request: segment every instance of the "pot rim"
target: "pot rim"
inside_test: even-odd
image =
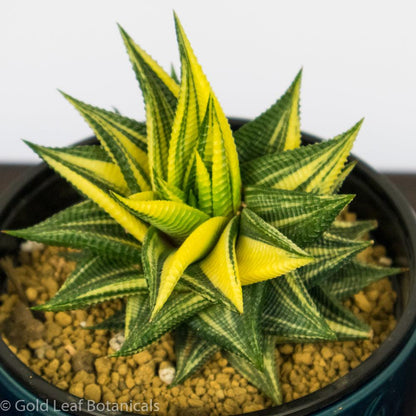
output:
[[[371,379],[375,379],[383,370],[392,365],[395,357],[408,341],[416,328],[416,278],[414,278],[409,289],[412,294],[399,319],[395,328],[389,336],[370,357],[346,375],[313,393],[285,404],[248,414],[254,416],[274,415],[277,411],[280,416],[303,416],[332,405],[364,386]],[[410,273],[416,273],[416,216],[405,197],[401,193],[385,176],[379,173],[358,158],[352,155],[351,159],[359,162],[350,176],[356,177],[378,187],[378,191],[384,193],[384,203],[395,213],[403,228],[407,233],[407,244],[409,253],[414,253],[409,260],[409,267]],[[36,374],[20,361],[11,351],[0,337],[0,364],[8,373],[13,375],[21,385],[37,397],[43,399],[55,400],[59,403],[79,402],[80,399],[54,386]],[[44,162],[29,169],[27,173],[12,184],[3,192],[0,204],[0,224],[6,220],[12,209],[13,201],[22,200],[24,194],[33,188],[33,182],[43,182],[54,175]],[[126,415],[131,413],[119,412],[100,412],[83,410],[76,414],[85,415],[121,414]],[[302,138],[304,142],[311,143],[322,140],[315,136],[302,132]],[[229,118],[235,129],[244,124],[248,120],[235,118]],[[92,137],[75,144],[90,144],[97,141]]]

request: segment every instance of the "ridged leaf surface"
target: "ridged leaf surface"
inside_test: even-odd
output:
[[[238,130],[234,134],[241,163],[266,155],[264,154],[275,153],[299,147],[301,142],[299,108],[299,103],[300,87],[302,71],[300,71],[286,93],[272,106],[262,114],[253,120],[245,124]]]
[[[319,340],[332,340],[336,339],[335,335],[319,312],[314,303],[306,288],[296,274],[296,271],[292,273],[267,282],[266,299],[262,319],[263,330],[267,333],[274,335],[279,342],[305,342]]]
[[[264,368],[262,372],[245,359],[237,355],[230,353],[226,353],[226,357],[232,366],[253,385],[271,399],[276,406],[282,403],[282,396],[275,353],[275,349],[276,341],[274,336],[265,336],[263,351],[263,360]]]
[[[343,306],[341,302],[337,300],[334,296],[328,294],[325,290],[318,286],[316,286],[308,290],[312,297],[318,310],[322,314],[331,330],[336,334],[337,340],[342,341],[346,340],[363,339],[371,338],[373,331],[367,324],[358,318],[348,309]]]
[[[67,279],[53,298],[41,305],[34,307],[38,310],[49,310],[54,311],[76,309],[111,299],[127,296],[134,294],[147,292],[147,286],[140,267],[136,263],[94,256],[88,256],[78,263],[76,268]]]
[[[344,299],[358,292],[370,284],[384,277],[391,276],[402,272],[402,269],[398,268],[384,267],[360,262],[360,261],[353,260],[333,274],[322,285],[325,290],[330,294],[340,299]]]
[[[69,247],[81,249],[87,249],[95,253],[106,256],[123,258],[133,260],[140,261],[141,251],[141,244],[124,230],[120,225],[96,204],[91,201],[85,201],[67,208],[36,225],[28,228],[14,231],[8,231],[9,234],[32,241],[36,241],[50,245]]]
[[[352,199],[353,195],[316,195],[304,192],[299,192],[276,189],[272,189],[265,187],[245,187],[245,201],[248,207],[267,222],[275,227],[292,241],[302,247],[318,238],[333,222],[335,218],[340,212]]]
[[[119,168],[115,169],[116,165],[106,162],[106,165],[98,164],[99,168],[99,173],[97,170],[94,159],[82,161],[83,166],[80,166],[80,159],[86,159],[72,154],[74,150],[48,148],[30,144],[30,147],[51,167],[67,180],[78,190],[84,195],[96,203],[123,227],[128,232],[135,237],[138,241],[142,241],[147,230],[147,226],[119,204],[109,194],[108,181],[103,182],[103,177],[108,178],[117,178],[122,177]]]
[[[169,144],[179,91],[179,87],[171,78],[143,49],[138,46],[124,30],[120,28],[121,33],[134,70],[141,87],[146,107],[146,125],[148,145],[149,162],[149,166],[151,177],[158,175],[163,179],[167,179],[167,164],[169,148]]]
[[[123,176],[131,192],[133,193],[150,189],[150,183],[147,152],[147,140],[145,134],[146,130],[144,125],[114,112],[107,111],[84,103],[66,94],[63,94],[68,100],[80,113],[94,131],[96,136],[112,159],[115,164],[120,167]]]
[[[121,356],[130,355],[141,351],[153,342],[160,338],[165,333],[174,329],[179,325],[203,309],[208,307],[211,303],[199,295],[189,292],[178,292],[175,297],[170,297],[164,306],[154,318],[150,321],[151,310],[147,295],[140,295],[129,298],[126,311],[126,326],[125,333],[126,339],[121,349],[114,356]]]
[[[315,259],[311,263],[299,269],[298,273],[301,279],[303,280],[307,287],[311,287],[318,283],[327,281],[333,273],[334,273],[340,268],[356,254],[372,244],[370,241],[361,241],[351,240],[335,236],[325,231],[322,237],[304,248]]]
[[[220,346],[221,348],[239,355],[245,358],[258,368],[263,369],[263,337],[261,327],[261,317],[265,284],[261,283],[244,287],[243,292],[245,309],[243,314],[227,309],[220,305],[213,306],[202,311],[197,316],[192,318],[188,323],[198,336]]]
[[[253,212],[247,208],[242,211],[241,217],[240,232],[236,250],[237,256],[237,260],[241,283],[247,285],[257,282],[267,280],[283,274],[287,273],[312,261],[312,256],[300,248],[274,227],[263,220]]]
[[[347,132],[328,141],[298,148],[281,153],[276,153],[264,156],[242,164],[241,169],[243,180],[246,185],[256,185],[267,186],[279,189],[294,190],[324,194],[329,192],[332,188],[343,168],[361,125],[360,121]]]
[[[170,386],[181,384],[203,366],[209,359],[214,354],[220,350],[218,346],[206,340],[199,338],[188,326],[184,325],[175,330],[175,344],[176,366],[175,378]]]

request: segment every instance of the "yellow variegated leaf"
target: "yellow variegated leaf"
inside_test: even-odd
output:
[[[167,258],[163,266],[160,281],[160,286],[155,306],[152,315],[153,316],[161,309],[172,292],[176,284],[183,273],[188,266],[206,256],[216,243],[220,234],[227,222],[227,217],[213,217],[198,226],[187,238],[180,247]]]
[[[139,241],[143,241],[146,232],[148,227],[142,222],[134,216],[126,209],[118,204],[108,193],[75,169],[78,165],[71,165],[67,160],[63,161],[60,154],[53,150],[30,144],[30,145],[44,160],[50,166],[62,176],[70,182],[81,192],[96,203],[103,209],[123,227],[127,231]]]
[[[197,150],[195,153],[195,164],[196,172],[195,185],[197,190],[198,198],[198,205],[201,210],[209,215],[213,214],[212,213],[212,185],[210,176],[208,171]]]
[[[155,188],[154,178],[155,174],[163,179],[167,179],[167,165],[169,144],[175,112],[179,87],[161,67],[132,40],[124,30],[120,28],[121,33],[124,41],[131,61],[142,90],[146,106],[146,123],[148,144],[149,166],[153,187]]]
[[[58,160],[64,164],[69,166],[101,187],[108,189],[114,190],[123,194],[129,194],[129,189],[120,170],[119,166],[111,162],[111,160],[100,146],[80,146],[64,148],[50,148],[38,146],[28,142],[26,142],[36,153],[42,152],[43,155],[49,155],[53,158]]]
[[[264,156],[242,164],[242,171],[245,183],[248,184],[268,186],[279,189],[294,190],[324,194],[329,193],[332,189],[343,169],[348,156],[361,125],[362,120],[348,131],[326,142],[302,147],[284,152]]]
[[[223,143],[230,173],[231,187],[231,192],[233,204],[233,211],[235,212],[239,209],[241,201],[241,181],[237,151],[231,129],[227,119],[204,74],[195,56],[181,24],[175,14],[175,23],[179,46],[182,58],[182,62],[186,62],[192,75],[197,93],[198,108],[199,114],[199,119],[202,120],[210,97],[212,98],[212,107],[215,112],[219,130],[221,131]],[[214,214],[215,215],[224,215],[222,214]]]
[[[296,269],[309,263],[314,259],[311,256],[278,231],[275,227],[271,226],[247,208],[243,210],[241,217],[240,233],[238,238],[236,251],[238,267],[240,274],[241,284],[245,285],[263,281],[282,275]]]
[[[210,218],[204,213],[183,203],[171,201],[158,200],[148,201],[132,200],[113,193],[114,198],[122,205],[141,219],[153,225],[160,230],[171,236],[180,240],[184,239],[199,225]]]
[[[183,47],[180,48],[182,65],[181,86],[175,117],[172,128],[172,133],[170,142],[168,164],[168,183],[178,187],[183,188],[186,168],[193,154],[197,144],[200,124],[203,115],[199,108],[200,104],[204,110],[206,106],[205,98],[206,94],[198,90],[199,85],[194,78],[193,68]],[[202,100],[198,100],[198,93]]]
[[[162,199],[184,203],[186,202],[186,197],[183,191],[172,184],[170,184],[158,176],[154,177],[156,188]]]
[[[62,93],[67,100],[76,108],[88,123],[101,143],[115,163],[120,167],[128,185],[132,192],[143,191],[150,189],[149,173],[147,151],[147,139],[138,130],[138,123],[132,120],[114,113],[86,104],[64,93]]]
[[[235,245],[238,229],[238,223],[239,219],[236,215],[228,224],[214,248],[206,258],[200,262],[200,267],[203,272],[211,281],[235,306],[240,313],[243,313],[243,298],[236,258]]]
[[[357,161],[353,161],[351,162],[346,164],[345,166],[339,174],[339,175],[334,182],[330,188],[328,192],[329,193],[337,193],[340,189],[343,184],[343,183],[358,163]]]
[[[299,111],[299,100],[301,79],[302,71],[300,71],[286,93],[274,104],[267,110],[255,119],[247,123],[234,133],[241,162],[245,162],[265,155],[265,154],[281,152],[299,147],[301,142]]]
[[[142,201],[157,200],[158,198],[156,193],[152,191],[146,191],[142,192],[139,192],[128,196],[129,200]]]
[[[127,33],[124,30],[120,25],[119,28],[124,40],[129,42],[131,45],[127,48],[132,50],[128,50],[129,55],[137,56],[160,80],[172,94],[174,97],[178,97],[179,95],[180,88],[178,84],[153,58],[138,45],[134,43]],[[136,59],[134,58],[133,66],[136,64]]]

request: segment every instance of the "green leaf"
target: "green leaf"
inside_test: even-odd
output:
[[[262,320],[263,329],[265,333],[274,335],[279,342],[310,342],[320,340],[332,340],[336,339],[335,335],[317,309],[306,288],[295,272],[277,278],[267,282],[266,297]]]
[[[277,364],[275,354],[275,349],[276,341],[274,336],[265,336],[263,351],[264,370],[260,371],[258,369],[245,359],[237,355],[229,353],[226,353],[226,357],[230,364],[244,377],[252,384],[272,400],[275,405],[282,404],[282,395],[280,387]]]
[[[104,110],[84,103],[66,94],[62,93],[67,100],[77,109],[94,131],[95,134],[115,164],[120,167],[123,176],[131,192],[134,193],[151,189],[149,174],[147,150],[147,140],[144,134],[146,130],[144,125],[133,120],[122,116],[116,113]]]
[[[261,317],[265,287],[264,283],[260,283],[247,286],[243,288],[244,306],[244,313],[242,314],[230,310],[220,305],[216,305],[206,309],[188,321],[188,324],[198,336],[215,344],[226,350],[244,357],[259,369],[263,369],[263,336],[261,328]]]
[[[174,201],[154,200],[148,201],[126,198],[112,192],[113,197],[124,207],[133,214],[142,220],[147,222],[174,238],[180,240],[184,240],[197,226],[201,224],[209,218],[206,214],[186,204]]]
[[[142,241],[146,232],[148,227],[144,224],[127,210],[119,205],[109,194],[109,190],[105,183],[103,183],[103,178],[112,178],[116,179],[123,178],[117,166],[111,163],[105,162],[105,164],[97,163],[97,160],[93,158],[89,160],[78,155],[73,154],[74,149],[56,149],[43,147],[28,143],[31,148],[51,167],[67,180],[79,191],[98,205],[114,219],[128,232],[135,237],[138,241]],[[86,152],[80,148],[80,152]],[[96,154],[96,149],[92,151]]]
[[[356,241],[338,237],[327,232],[325,232],[322,237],[304,249],[314,257],[314,261],[298,270],[299,275],[308,288],[320,283],[327,281],[333,273],[334,273],[359,252],[371,245],[372,241]]]
[[[152,182],[154,186],[153,176],[156,175],[163,179],[167,179],[167,165],[169,144],[179,91],[179,87],[161,67],[143,50],[136,44],[124,30],[120,27],[120,31],[123,39],[137,78],[140,84],[146,106],[147,133],[149,161],[149,169],[152,176]]]
[[[382,278],[400,273],[404,270],[397,268],[383,267],[353,260],[333,274],[322,285],[325,291],[330,294],[341,300],[349,297],[358,292],[370,284]]]
[[[141,244],[124,230],[121,226],[96,204],[91,201],[84,201],[61,211],[42,222],[34,226],[19,230],[11,231],[7,231],[8,234],[32,241],[37,241],[49,245],[69,247],[80,249],[87,249],[96,254],[133,260],[139,262],[141,254]]]
[[[300,248],[274,227],[266,222],[248,208],[244,208],[241,215],[240,233],[238,238],[236,251],[238,267],[241,283],[245,285],[274,278],[281,275],[296,269],[312,261],[312,256],[307,252]]]
[[[149,320],[151,313],[150,305],[147,295],[139,295],[128,299],[126,318],[126,326],[125,333],[126,339],[121,349],[112,356],[122,356],[134,354],[141,351],[164,334],[174,329],[179,325],[203,309],[208,307],[211,303],[199,295],[188,292],[178,292],[174,297],[170,297],[164,306],[151,322]]]
[[[176,374],[171,386],[181,384],[203,366],[214,354],[220,350],[218,346],[198,337],[188,326],[184,325],[175,330],[175,344],[176,366]]]
[[[314,193],[325,194],[329,193],[344,167],[346,161],[362,122],[362,120],[348,131],[328,141],[316,144],[301,147],[293,150],[289,150],[282,153],[276,153],[257,158],[241,165],[241,170],[243,181],[246,185],[255,185],[266,186],[278,189],[297,190]]]
[[[319,311],[324,317],[330,328],[336,335],[339,341],[362,339],[367,339],[372,337],[373,331],[367,324],[359,319],[349,310],[342,305],[335,297],[330,295],[322,288],[318,286],[315,286],[308,290],[315,303]]]
[[[302,247],[318,238],[332,223],[341,210],[353,199],[353,195],[316,195],[304,192],[291,191],[262,187],[250,186],[245,189],[245,201],[248,207],[267,222],[275,227],[296,244]]]
[[[234,134],[241,163],[263,156],[270,153],[279,153],[286,150],[298,148],[301,142],[299,108],[299,96],[302,72],[300,70],[292,84],[283,96],[267,110],[255,119],[245,124],[239,129]]]
[[[350,222],[346,221],[339,221],[337,220],[329,227],[328,232],[339,237],[349,239],[355,240],[360,238],[364,236],[368,232],[377,228],[377,221],[373,220],[366,220]]]
[[[34,307],[37,310],[47,310],[54,311],[76,309],[111,299],[124,297],[134,294],[147,292],[147,288],[145,280],[141,272],[140,266],[133,262],[123,261],[95,256],[89,256],[78,263],[76,269],[67,279],[53,298],[41,305]]]

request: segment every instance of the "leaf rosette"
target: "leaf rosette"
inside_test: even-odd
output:
[[[38,225],[7,233],[26,239],[84,250],[75,269],[53,299],[35,309],[56,311],[80,308],[115,298],[126,298],[126,309],[97,327],[118,329],[124,324],[126,341],[116,355],[127,355],[139,352],[168,332],[176,329],[177,385],[189,377],[216,351],[223,350],[233,367],[278,404],[281,399],[274,349],[277,342],[297,342],[368,338],[371,330],[343,307],[341,300],[355,293],[374,280],[400,272],[398,268],[383,268],[359,263],[354,256],[371,244],[360,237],[376,226],[374,221],[345,222],[337,218],[354,196],[336,193],[355,164],[347,161],[361,122],[332,140],[301,147],[299,108],[301,71],[280,99],[261,115],[233,133],[226,117],[197,60],[180,22],[174,17],[181,61],[180,81],[166,72],[120,28],[121,34],[144,97],[147,123],[140,123],[119,114],[86,104],[66,94],[65,98],[76,108],[93,130],[101,145],[49,148],[29,143],[33,150],[52,168],[67,180],[84,196],[85,200],[58,213]]]

